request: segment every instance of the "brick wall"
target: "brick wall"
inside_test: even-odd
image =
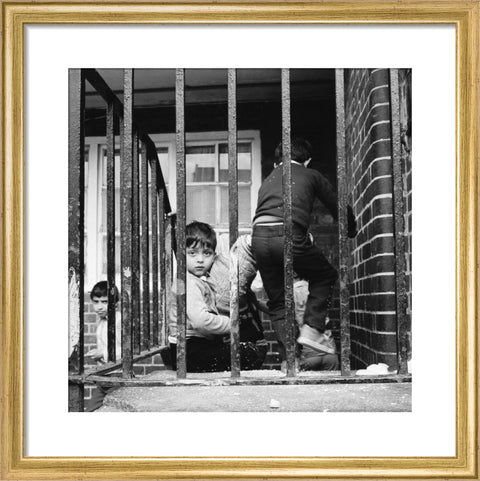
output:
[[[338,237],[338,225],[333,219],[322,205],[318,202],[314,207],[313,217],[310,231],[314,235],[315,242],[332,266],[338,271],[339,262]],[[330,322],[327,327],[331,330],[337,346],[337,351],[340,352],[340,329],[339,296],[339,283],[337,282],[334,286],[332,301],[328,314]]]
[[[92,303],[90,301],[90,295],[87,291],[85,295],[84,313],[84,352],[86,353],[96,347],[96,337],[95,333],[96,327],[96,315],[93,311]],[[158,370],[165,369],[160,355],[158,354],[134,364],[134,374],[138,376],[145,375]],[[97,387],[90,385],[86,385],[84,398],[87,402],[91,397],[92,391]],[[95,363],[88,363],[88,358],[85,358],[85,365],[86,369],[95,365]]]
[[[384,362],[392,367],[396,366],[396,333],[394,231],[392,196],[392,170],[389,78],[387,69],[355,69],[346,71],[345,83],[346,123],[346,150],[350,184],[351,200],[358,225],[358,235],[352,243],[352,263],[350,292],[352,356],[352,368],[361,368],[373,363]]]

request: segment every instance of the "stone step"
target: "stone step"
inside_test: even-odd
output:
[[[270,411],[291,412],[409,412],[412,408],[411,396],[412,382],[382,382],[336,383],[280,385],[216,385],[213,381],[206,385],[198,385],[195,378],[190,385],[176,385],[121,387],[108,394],[104,400],[104,406],[98,411],[107,412],[119,411],[130,412],[266,412]]]

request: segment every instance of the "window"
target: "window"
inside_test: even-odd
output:
[[[89,196],[88,197],[89,166],[89,155],[90,147],[87,145],[85,145],[84,154],[84,209],[85,213],[88,212],[88,202]],[[85,217],[84,222],[84,252],[87,253],[88,245],[88,235],[87,220]],[[88,270],[87,255],[85,255],[84,262],[84,274],[86,279],[88,274]]]
[[[101,211],[100,224],[98,230],[100,238],[100,277],[106,278],[107,274],[107,153],[105,145],[101,145],[101,155],[100,164],[101,178],[100,197]],[[116,272],[120,273],[120,244],[121,240],[120,233],[121,224],[120,209],[120,150],[116,148],[115,155],[115,268]],[[168,148],[164,147],[157,147],[157,153],[163,174],[168,176]],[[149,197],[152,187],[150,169],[148,169],[148,187]],[[150,196],[148,202],[148,208],[149,224],[151,227],[151,219]],[[140,177],[142,164],[140,159],[139,165]],[[118,274],[117,275],[117,284],[120,280]],[[151,244],[149,251],[151,257]]]
[[[212,132],[208,133],[186,134],[186,145],[187,221],[197,220],[209,223],[221,234],[228,231],[229,212],[228,207],[228,146],[226,132]],[[107,229],[106,144],[104,137],[86,138],[86,148],[85,189],[85,245],[86,267],[85,285],[88,290],[98,280],[107,279]],[[259,133],[255,131],[238,132],[237,158],[238,165],[239,225],[241,233],[249,232],[256,203],[261,173]],[[176,211],[176,155],[174,134],[157,134],[151,136],[157,147],[157,153],[172,208]],[[119,274],[120,270],[120,149],[115,150],[115,260],[117,276],[116,283],[120,282]],[[119,146],[120,139],[116,137],[115,146]]]
[[[98,233],[100,237],[100,255],[99,259],[100,265],[100,278],[106,278],[107,274],[107,153],[105,145],[101,145],[101,149],[100,170],[101,174],[100,187],[100,206],[101,210],[100,223],[98,229]],[[116,272],[120,272],[120,182],[120,150],[116,148],[115,153],[115,268]],[[120,279],[116,279],[117,285]]]
[[[187,213],[187,221],[200,220],[208,223],[218,228],[228,228],[229,214],[228,177],[228,143],[216,143],[207,145],[187,145],[186,150]],[[251,220],[251,202],[250,197],[252,181],[252,147],[250,142],[243,142],[238,144],[238,166],[239,224],[248,225]]]

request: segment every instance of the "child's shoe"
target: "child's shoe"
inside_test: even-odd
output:
[[[306,324],[304,324],[300,330],[300,335],[297,340],[298,343],[307,346],[316,351],[331,354],[335,354],[336,350],[335,346],[335,342],[332,336],[331,331],[328,330],[323,333],[313,328]]]

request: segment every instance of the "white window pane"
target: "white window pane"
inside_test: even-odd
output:
[[[107,155],[106,148],[102,147],[101,168],[101,184],[102,186],[100,195],[101,211],[99,230],[104,233],[106,232],[107,224]],[[117,233],[120,228],[120,150],[116,148],[115,153],[115,226]]]
[[[216,204],[215,200],[216,186],[187,186],[187,204],[186,217],[187,223],[191,222],[195,220],[211,224],[216,224]]]
[[[168,151],[168,147],[158,147],[157,150],[157,154],[161,169],[165,183],[168,187],[169,172]]]
[[[89,161],[89,154],[90,146],[86,144],[84,151],[84,178],[85,190],[87,189],[88,185],[89,164],[88,159]]]
[[[251,182],[251,143],[240,143],[237,147],[238,182]],[[219,182],[224,182],[228,181],[228,144],[224,143],[219,145],[220,159]]]
[[[143,229],[142,231],[143,224],[144,208],[148,214],[148,221],[149,231],[151,231],[152,216],[151,207],[151,197],[152,193],[151,191],[152,187],[151,182],[151,170],[149,161],[147,164],[147,203],[146,207],[143,203],[143,191],[144,187],[143,182],[144,175],[143,168],[143,160],[142,158],[139,165],[140,173],[139,171],[140,184],[139,193],[140,223],[140,235],[143,235]]]
[[[88,279],[89,277],[88,262],[87,258],[88,250],[88,237],[87,232],[85,232],[84,239],[84,254],[85,252],[84,259],[84,279]]]
[[[102,188],[101,193],[101,209],[102,207],[101,216],[99,230],[102,232],[106,232],[107,226],[107,192],[106,188]],[[120,229],[120,189],[115,187],[115,227],[117,231]]]
[[[88,280],[88,270],[87,268],[88,264],[87,260],[88,246],[88,234],[87,230],[88,220],[88,203],[89,199],[88,190],[89,164],[88,160],[89,158],[89,154],[90,146],[86,144],[84,152],[84,250],[85,254],[84,259],[84,278]]]
[[[238,213],[239,223],[251,223],[251,214],[250,191],[250,186],[243,186],[239,185],[238,190]],[[221,216],[220,219],[222,224],[228,224],[229,220],[229,207],[228,190],[228,186],[220,186],[221,191],[220,212]]]
[[[106,188],[107,184],[107,152],[105,146],[102,149],[102,157],[101,162],[102,160],[101,173],[102,173],[101,177],[102,187]],[[115,185],[118,186],[120,185],[120,150],[116,148],[115,153]]]
[[[102,277],[107,277],[107,234],[102,235],[101,250],[101,262],[102,268],[101,266]],[[120,274],[120,237],[118,234],[115,239],[115,270],[116,274]]]
[[[216,160],[215,151],[215,145],[208,145],[206,146],[188,146],[186,149],[186,182],[210,182],[215,181]]]

